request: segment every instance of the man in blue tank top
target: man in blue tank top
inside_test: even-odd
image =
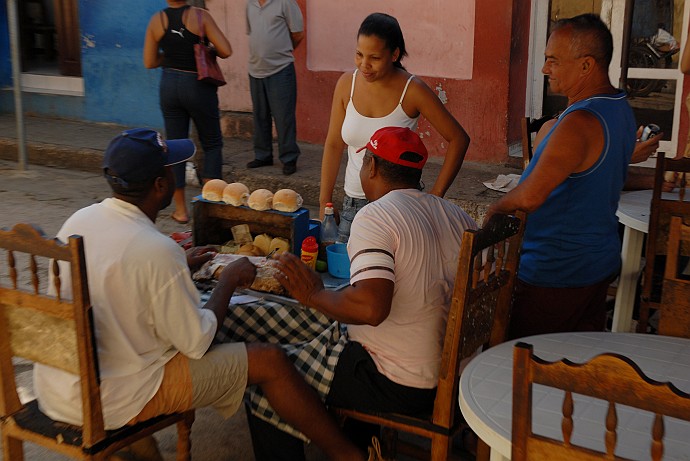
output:
[[[620,244],[615,213],[635,143],[635,119],[624,92],[615,88],[609,80],[608,71],[613,49],[611,33],[597,15],[587,14],[558,21],[548,40],[542,72],[548,77],[551,90],[568,97],[568,106],[539,145],[518,186],[490,207],[488,214],[523,210],[529,213],[524,237],[515,298],[509,331],[510,338],[561,331],[600,331],[605,328],[606,314],[605,299],[608,286],[620,269]]]

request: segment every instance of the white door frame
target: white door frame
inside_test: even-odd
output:
[[[535,118],[542,117],[543,85],[543,77],[541,70],[543,64],[547,30],[549,18],[549,0],[532,0],[531,9],[530,28],[531,32],[530,36],[526,98],[526,116]],[[680,117],[681,111],[685,110],[682,98],[683,83],[684,75],[677,69],[643,69],[629,68],[628,73],[628,78],[653,78],[676,81],[675,110],[670,141],[660,141],[660,151],[665,152],[667,157],[675,156],[677,148]],[[603,0],[601,15],[603,20],[609,25],[614,41],[614,47],[612,61],[609,71],[609,75],[612,83],[617,86],[620,78],[621,46],[623,31],[623,21],[612,21],[612,18],[624,17],[625,0]],[[680,41],[684,48],[687,41],[688,25],[690,18],[690,0],[686,0],[684,7],[682,31]],[[655,166],[655,160],[651,158],[639,166]]]

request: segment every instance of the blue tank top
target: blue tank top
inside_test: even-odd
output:
[[[164,57],[162,63],[162,67],[197,72],[195,57],[193,48],[194,44],[199,43],[200,37],[187,30],[183,22],[183,18],[184,12],[188,10],[193,13],[189,6],[178,8],[166,8],[164,11],[168,18],[168,26],[159,44],[164,53]],[[198,21],[195,13],[192,18],[187,18],[187,21]]]
[[[600,121],[604,134],[604,147],[596,163],[587,170],[572,174],[552,192],[544,203],[528,217],[522,247],[518,277],[529,284],[546,287],[582,287],[600,282],[617,272],[620,267],[620,239],[618,233],[618,220],[615,214],[631,156],[634,149],[636,126],[634,116],[623,91],[612,95],[598,95],[575,103],[567,108],[536,150],[533,158],[520,179],[525,179],[537,164],[554,129],[567,114],[577,110],[584,110],[593,114]]]

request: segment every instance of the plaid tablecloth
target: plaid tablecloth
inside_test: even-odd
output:
[[[246,304],[231,304],[227,316],[216,337],[216,342],[258,342],[279,343],[309,384],[313,387],[324,401],[329,391],[338,359],[347,341],[346,327],[332,320],[317,311],[299,306],[260,299]],[[249,386],[245,394],[245,399],[253,414],[292,435],[307,441],[305,436],[279,418],[257,386]],[[204,293],[202,297],[202,303],[206,302],[211,293]]]

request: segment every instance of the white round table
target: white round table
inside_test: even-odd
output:
[[[513,345],[517,340],[532,344],[536,355],[545,360],[554,361],[567,358],[575,362],[585,362],[604,352],[618,353],[630,358],[652,379],[663,382],[670,381],[682,391],[690,393],[690,340],[665,336],[628,333],[587,332],[583,333],[562,333],[534,336],[507,342],[491,348],[475,357],[462,372],[460,379],[459,400],[462,413],[467,422],[477,435],[491,447],[491,461],[511,459]],[[650,456],[652,414],[628,407],[617,406],[618,416],[618,441],[616,454],[634,460],[649,460]],[[574,396],[575,403],[573,443],[604,451],[604,439],[607,402],[582,396]],[[533,396],[533,432],[562,439],[561,427],[563,391],[536,384]],[[690,422],[665,417],[666,432],[664,460],[690,460]]]
[[[616,294],[612,328],[613,332],[627,332],[631,331],[633,309],[635,302],[635,296],[641,261],[644,236],[648,231],[652,190],[642,190],[631,192],[625,192],[621,194],[616,214],[621,224],[625,225],[621,252],[622,264]],[[662,200],[678,200],[678,192],[662,193]],[[690,193],[686,193],[685,201],[690,200]]]

